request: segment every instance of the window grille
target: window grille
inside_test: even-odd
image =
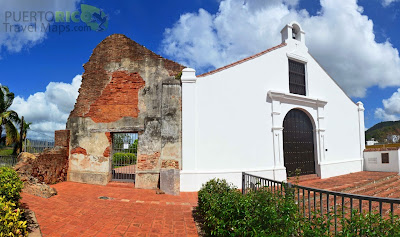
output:
[[[305,65],[302,63],[293,60],[289,60],[289,87],[290,93],[302,95],[306,95],[305,74]]]
[[[389,153],[382,153],[381,155],[382,163],[389,163]]]

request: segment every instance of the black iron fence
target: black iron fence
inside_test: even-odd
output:
[[[352,218],[355,211],[359,213],[379,213],[382,217],[393,218],[394,215],[400,214],[400,199],[376,197],[337,192],[302,186],[290,183],[282,182],[242,172],[242,193],[245,194],[250,191],[254,191],[258,189],[267,188],[273,193],[277,193],[294,195],[295,201],[298,206],[300,213],[305,217],[310,219],[314,216],[321,216],[330,214],[332,218],[335,234],[338,227],[338,219],[348,218]]]
[[[138,133],[113,133],[112,142],[113,140],[112,151],[112,180],[122,182],[135,182],[137,158]]]
[[[0,167],[5,167],[3,166],[9,167],[13,167],[17,162],[17,156],[0,156]]]

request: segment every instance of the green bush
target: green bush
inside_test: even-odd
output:
[[[137,158],[135,154],[131,153],[115,153],[113,156],[113,164],[116,165],[132,164],[136,164],[136,162]]]
[[[336,216],[338,219],[338,231],[335,236],[343,237],[352,236],[400,236],[400,221],[398,217],[394,215],[393,222],[391,218],[383,218],[377,213],[361,213],[356,210],[353,210],[352,218],[341,218],[342,214],[338,213]],[[301,225],[302,235],[306,237],[323,236],[329,237],[334,235],[334,214],[331,212],[323,215],[322,217],[318,214],[313,213],[311,220],[304,219]]]
[[[23,187],[23,183],[19,178],[16,172],[12,168],[6,167],[1,167],[0,170],[0,197],[4,197],[5,201],[10,201],[18,205],[19,203],[20,197],[21,199],[20,193]]]
[[[291,195],[285,196],[279,193],[275,194],[263,189],[243,195],[234,187],[224,180],[214,179],[204,184],[198,195],[198,209],[199,213],[204,219],[204,230],[207,235],[218,236],[287,236],[298,231],[299,219],[297,215],[297,207]]]
[[[0,197],[0,237],[7,236],[28,236],[27,227],[27,222],[23,220],[23,215],[22,211],[18,208],[16,208],[16,204],[10,201],[7,201],[4,197]]]
[[[203,230],[207,236],[303,236],[307,237],[322,236],[335,236],[334,230],[334,216],[332,212],[326,214],[322,216],[318,213],[314,213],[310,219],[302,216],[298,209],[293,193],[294,189],[286,189],[286,194],[279,192],[273,193],[266,187],[260,188],[256,191],[251,191],[243,195],[233,186],[224,180],[214,179],[206,183],[198,193],[198,204],[197,211],[203,219]],[[393,217],[393,221],[389,218],[382,218],[378,213],[360,213],[354,211],[351,220],[349,217],[342,219],[342,213],[337,213],[339,227],[336,236],[400,236],[400,220],[397,216]]]

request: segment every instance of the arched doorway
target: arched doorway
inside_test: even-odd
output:
[[[297,109],[291,109],[287,114],[284,119],[283,126],[283,140],[284,160],[284,164],[286,168],[287,176],[290,177],[296,175],[296,170],[299,169],[300,171],[300,175],[315,174],[314,144],[314,139],[313,126],[311,121],[309,117],[306,113],[301,110]]]

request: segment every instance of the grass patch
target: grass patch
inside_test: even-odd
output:
[[[1,149],[0,152],[0,156],[9,156],[13,154],[13,149],[9,148],[3,148],[5,149]]]

